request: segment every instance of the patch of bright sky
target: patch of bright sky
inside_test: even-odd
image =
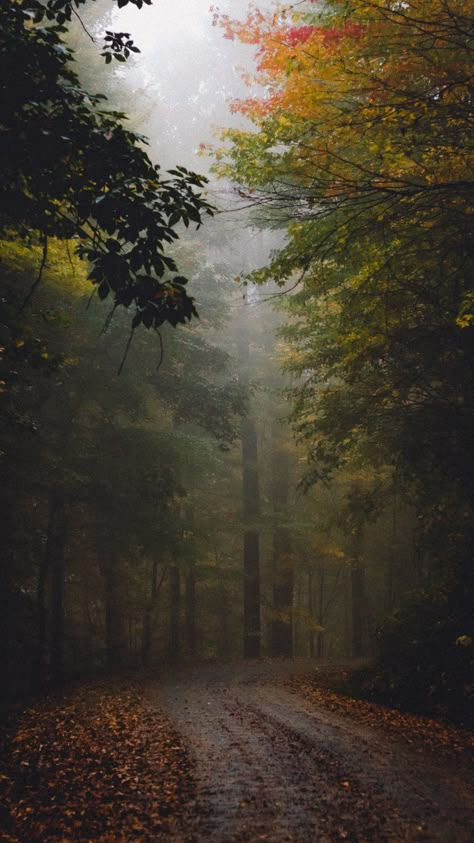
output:
[[[182,163],[191,167],[198,167],[196,156],[200,144],[211,142],[215,126],[245,125],[245,118],[231,114],[228,104],[233,98],[250,95],[240,77],[237,67],[244,65],[247,71],[253,68],[254,47],[225,39],[219,26],[213,26],[213,16],[210,10],[213,0],[154,0],[153,6],[143,6],[140,11],[133,4],[113,11],[102,23],[108,29],[128,32],[142,52],[125,65],[112,64],[113,71],[123,82],[133,98],[136,105],[149,110],[143,126],[136,126],[150,138],[153,154],[167,166],[175,162],[177,153]],[[216,0],[221,12],[244,19],[248,5],[248,0]],[[273,0],[262,0],[261,6],[273,6]],[[199,169],[207,168],[201,157]]]
[[[153,6],[143,6],[140,11],[131,5],[114,11],[103,22],[105,28],[129,33],[141,51],[130,63],[110,66],[133,96],[135,108],[143,104],[146,113],[143,124],[136,127],[149,137],[151,157],[166,169],[179,163],[201,172],[207,172],[212,160],[199,154],[201,143],[216,143],[213,132],[216,126],[242,125],[251,128],[244,117],[230,113],[229,103],[232,98],[249,95],[237,69],[242,66],[252,72],[255,47],[226,39],[220,27],[213,25],[212,4],[218,5],[221,12],[244,20],[249,0],[153,0]],[[213,186],[213,201],[227,205],[242,202],[232,187],[220,183]],[[240,222],[233,214],[227,222],[221,218],[220,225],[225,229],[227,225],[236,234],[237,227],[247,228],[245,218]],[[248,252],[252,252],[252,233],[248,229],[245,234]],[[260,0],[260,8],[272,8],[275,0]],[[239,268],[243,262],[239,256]]]
[[[129,33],[141,51],[130,63],[110,66],[132,96],[138,114],[142,105],[145,113],[142,126],[135,127],[149,136],[151,157],[166,169],[179,163],[201,172],[207,172],[211,160],[198,154],[201,143],[216,143],[212,130],[217,126],[239,125],[251,129],[251,124],[242,116],[230,113],[229,103],[233,98],[250,95],[236,68],[244,66],[246,71],[253,72],[255,47],[226,39],[220,27],[214,25],[210,6],[215,4],[222,13],[244,20],[249,0],[153,0],[153,6],[143,6],[140,11],[131,5],[116,10],[104,20],[105,28]],[[274,233],[265,234],[249,229],[246,216],[239,219],[233,212],[229,217],[219,218],[220,232],[231,230],[236,252],[236,268],[239,273],[244,265],[242,253],[247,253],[247,270],[265,261],[268,251],[278,245]],[[215,183],[210,188],[212,200],[219,206],[235,208],[242,201],[231,185]],[[274,0],[258,0],[259,8],[274,8]],[[222,258],[222,243],[219,239],[218,254]],[[233,262],[229,253],[226,260]]]
[[[114,12],[114,25],[119,23],[121,31],[130,31],[143,51],[152,49],[158,46],[157,42],[169,39],[175,43],[177,51],[183,41],[203,37],[210,24],[210,15],[209,10],[210,0],[156,0],[152,6],[145,6],[140,10],[130,5]]]

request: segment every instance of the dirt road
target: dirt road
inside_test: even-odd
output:
[[[294,841],[322,843],[344,840],[354,843],[397,843],[401,841],[437,841],[444,843],[471,843],[474,839],[472,780],[465,759],[439,758],[417,746],[411,749],[380,729],[368,727],[348,716],[343,716],[291,692],[284,684],[293,672],[308,670],[308,664],[269,661],[225,666],[200,666],[172,671],[151,685],[148,696],[170,715],[193,760],[195,784],[183,816],[176,819],[174,839],[184,841]]]

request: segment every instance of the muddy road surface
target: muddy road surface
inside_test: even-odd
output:
[[[445,843],[472,843],[474,839],[472,776],[465,758],[438,757],[419,746],[409,747],[381,729],[370,727],[292,692],[286,684],[292,674],[309,670],[308,663],[266,661],[244,664],[186,667],[168,673],[149,685],[148,697],[169,714],[192,759],[194,783],[183,816],[176,817],[172,838],[183,841],[300,841],[306,843],[331,843],[344,840],[353,843],[397,843],[401,841],[425,841]]]

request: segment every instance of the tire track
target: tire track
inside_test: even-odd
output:
[[[272,667],[252,663],[229,666],[207,666],[173,672],[154,685],[151,691],[172,717],[193,758],[195,774],[195,795],[181,820],[176,839],[232,843],[268,840],[277,843],[293,841],[304,843],[329,843],[345,840],[354,843],[418,843],[469,843],[474,837],[472,811],[461,770],[457,777],[425,758],[396,747],[375,730],[353,724],[349,719],[315,707],[281,688],[289,666],[279,662]]]

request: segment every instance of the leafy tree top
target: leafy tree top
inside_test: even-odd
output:
[[[157,329],[165,322],[175,326],[197,315],[192,297],[186,292],[187,279],[180,275],[174,260],[165,251],[177,238],[176,227],[179,223],[200,225],[204,216],[213,213],[202,192],[206,179],[179,166],[163,176],[159,167],[151,162],[144,149],[146,138],[125,128],[125,115],[108,109],[104,96],[83,91],[70,63],[74,57],[64,39],[69,19],[84,0],[48,0],[47,4],[32,0],[18,0],[0,7],[0,85],[3,105],[0,132],[0,232],[5,236],[20,236],[43,242],[43,259],[35,284],[39,282],[47,256],[48,237],[76,240],[78,254],[90,261],[89,277],[102,300],[111,294],[114,305],[134,308],[132,331],[140,324]],[[127,33],[111,34],[103,53],[124,60],[135,47]],[[150,0],[118,0],[119,7],[131,2],[140,7]]]
[[[293,389],[295,429],[308,448],[308,484],[370,451],[372,460],[393,461],[399,470],[426,483],[436,474],[472,493],[472,473],[466,471],[472,446],[472,346],[472,214],[473,164],[471,140],[473,32],[472,3],[438,0],[390,3],[385,0],[328,0],[324,4],[298,3],[268,14],[253,3],[244,22],[217,16],[226,37],[239,39],[257,47],[257,87],[247,99],[234,102],[234,108],[252,121],[253,128],[225,130],[223,146],[216,151],[216,171],[238,182],[242,192],[261,212],[260,217],[287,226],[286,244],[267,267],[252,274],[252,280],[290,282],[300,290],[287,300],[293,323],[287,328],[288,368],[299,379]]]

